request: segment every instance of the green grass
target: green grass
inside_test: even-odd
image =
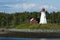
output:
[[[33,24],[25,23],[26,24],[21,24],[17,26],[16,25],[16,29],[56,29],[54,30],[60,29],[60,25],[58,24],[40,24],[42,25],[37,24]]]
[[[26,24],[21,24],[15,27],[18,29],[35,29],[38,25],[39,24],[34,24],[24,23]]]
[[[38,29],[54,29],[55,30],[60,29],[60,25],[58,24],[46,24],[44,25],[40,25],[40,28]]]

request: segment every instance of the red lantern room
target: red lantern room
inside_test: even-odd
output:
[[[43,9],[40,11],[45,12],[45,8],[41,8]]]

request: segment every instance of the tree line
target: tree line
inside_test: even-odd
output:
[[[29,21],[32,17],[36,19],[38,22],[38,24],[40,19],[41,13],[39,12],[18,12],[9,14],[9,13],[0,12],[0,27],[7,27],[5,28],[12,27],[16,27],[18,25],[25,23],[29,23]],[[60,22],[60,12],[52,12],[50,13],[46,11],[46,18],[48,23],[54,23],[59,24]]]

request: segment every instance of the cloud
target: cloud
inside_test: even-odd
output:
[[[41,8],[52,9],[57,9],[57,8],[51,5],[44,5],[39,8]]]
[[[24,4],[22,5],[23,9],[30,9],[36,7],[36,4]]]
[[[9,7],[12,8],[17,9],[21,8],[25,10],[30,9],[36,6],[36,4],[28,4],[25,3],[21,4],[15,4],[11,5],[13,4],[9,5],[4,5]]]

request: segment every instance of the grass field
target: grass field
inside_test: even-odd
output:
[[[16,25],[16,29],[52,29],[56,30],[60,29],[60,24],[34,24],[24,23],[26,24],[21,24],[17,26]]]

